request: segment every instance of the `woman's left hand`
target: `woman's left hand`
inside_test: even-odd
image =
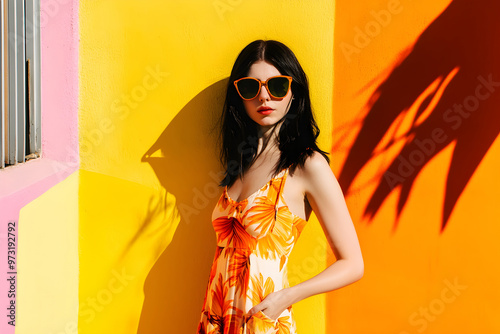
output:
[[[257,313],[257,312],[262,311],[266,315],[272,319],[276,320],[282,312],[292,304],[289,294],[290,290],[286,288],[281,290],[270,293],[266,296],[262,302],[254,306],[248,311],[247,316],[250,317]]]

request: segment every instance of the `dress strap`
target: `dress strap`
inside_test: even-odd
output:
[[[275,213],[274,218],[276,223],[277,218],[278,208],[279,199],[283,189],[290,166],[288,166],[285,170],[285,172],[282,177],[278,191],[276,195],[275,202]],[[271,232],[272,232],[274,225],[273,223],[273,225],[271,228]]]

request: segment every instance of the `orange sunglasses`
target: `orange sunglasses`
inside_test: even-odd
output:
[[[262,81],[256,78],[250,77],[244,77],[234,81],[234,84],[238,93],[242,99],[247,100],[251,100],[258,96],[260,92],[263,84],[265,86],[269,94],[274,98],[280,99],[285,97],[288,93],[290,89],[292,80],[292,76],[278,75],[280,76],[269,77],[266,81]]]

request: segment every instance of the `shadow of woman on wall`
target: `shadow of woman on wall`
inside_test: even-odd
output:
[[[201,314],[204,295],[216,247],[216,238],[211,222],[211,214],[222,192],[218,184],[224,175],[218,160],[218,153],[216,149],[217,125],[222,110],[228,78],[211,85],[199,93],[180,110],[155,142],[142,157],[141,161],[149,164],[162,187],[169,194],[175,196],[175,205],[180,215],[180,222],[176,228],[175,235],[149,272],[144,284],[144,301],[137,333],[191,333],[196,330]]]
[[[400,138],[392,137],[381,150],[386,151],[401,144],[402,148],[383,173],[364,211],[364,216],[371,220],[383,202],[396,187],[401,187],[397,208],[398,219],[407,201],[414,181],[424,166],[451,143],[455,144],[447,176],[440,232],[443,232],[460,195],[500,131],[500,46],[497,42],[500,32],[500,21],[497,16],[500,11],[500,0],[454,0],[425,30],[408,50],[405,57],[394,67],[386,79],[379,85],[367,104],[368,113],[339,173],[339,182],[345,191],[351,187],[354,179],[364,165],[376,154],[375,149],[392,128],[397,128],[402,119],[411,124]],[[412,105],[417,113],[408,113]]]

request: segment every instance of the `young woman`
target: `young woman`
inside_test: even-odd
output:
[[[330,167],[327,153],[319,149],[316,142],[319,132],[311,107],[307,77],[292,51],[282,43],[271,40],[257,40],[246,46],[237,57],[229,79],[221,120],[221,161],[226,171],[220,185],[225,188],[212,214],[212,223],[217,237],[217,246],[209,278],[197,333],[225,334],[242,333],[296,333],[296,325],[292,308],[293,304],[310,296],[331,291],[355,282],[363,276],[364,266],[357,236],[340,187]],[[290,287],[287,276],[288,258],[313,209],[338,260],[316,276]],[[314,259],[314,249],[310,256]]]

